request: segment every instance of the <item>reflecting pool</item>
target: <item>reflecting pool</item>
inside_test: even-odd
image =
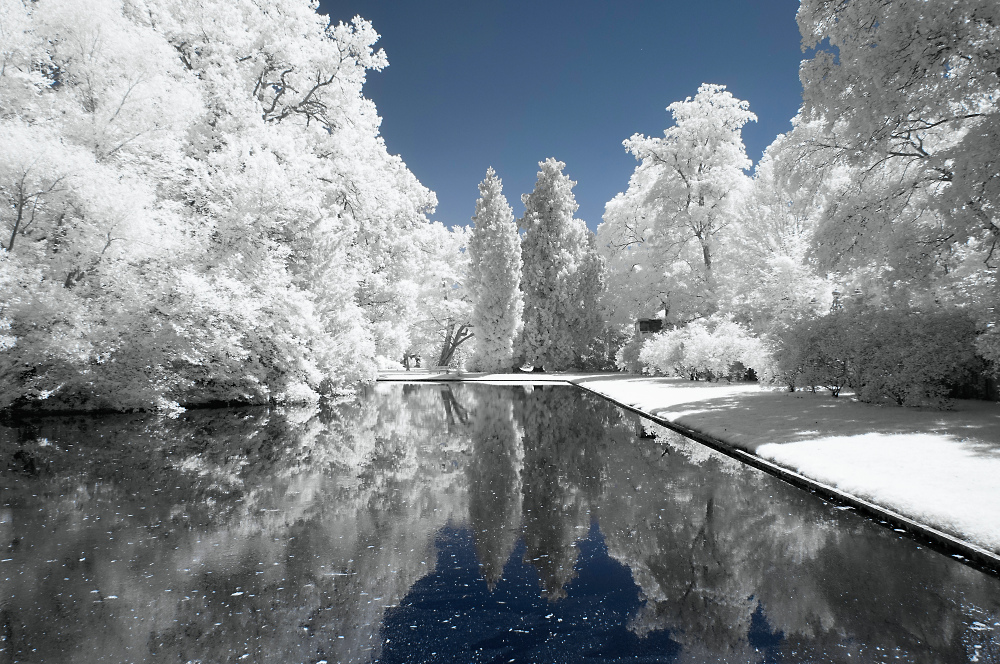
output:
[[[0,662],[686,662],[1000,662],[1000,581],[932,551],[900,533],[782,482],[571,387],[379,384],[356,399],[326,409],[236,409],[187,412],[174,419],[148,416],[50,417],[0,429]]]

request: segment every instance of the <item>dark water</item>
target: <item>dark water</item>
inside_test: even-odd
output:
[[[411,386],[383,384],[356,401],[323,411],[234,410],[189,412],[176,419],[152,417],[50,418],[0,434],[0,662],[918,662],[1000,662],[1000,582],[894,532],[664,430],[648,426],[605,402],[567,387]]]

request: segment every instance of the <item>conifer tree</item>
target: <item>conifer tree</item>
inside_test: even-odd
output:
[[[522,301],[520,286],[522,264],[519,237],[512,210],[502,192],[502,183],[491,166],[479,187],[480,194],[473,219],[475,223],[469,244],[471,279],[474,301],[472,324],[478,342],[471,366],[480,371],[497,371],[509,369],[513,366],[514,340],[521,327]]]
[[[605,293],[606,268],[604,259],[600,254],[597,247],[596,235],[587,229],[585,249],[576,277],[576,298],[578,305],[572,330],[575,337],[575,354],[574,363],[579,368],[595,369],[602,368],[607,363],[607,350],[604,343],[605,319],[602,300]]]
[[[573,363],[578,340],[573,330],[582,303],[578,291],[578,273],[587,253],[587,230],[584,222],[573,217],[578,207],[571,190],[576,183],[561,172],[566,164],[551,158],[539,163],[540,169],[534,192],[521,197],[527,210],[519,225],[525,232],[522,242],[522,290],[524,294],[524,326],[521,349],[525,363],[551,370],[565,369]]]

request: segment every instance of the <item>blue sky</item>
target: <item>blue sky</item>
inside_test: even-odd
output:
[[[659,136],[670,123],[667,104],[694,95],[701,82],[724,84],[736,97],[747,100],[760,120],[743,130],[747,151],[755,163],[775,136],[791,129],[790,121],[802,103],[797,64],[803,58],[795,17],[797,0],[614,1],[576,0],[478,2],[474,0],[321,0],[320,11],[337,21],[360,15],[372,22],[391,65],[381,73],[370,72],[365,95],[374,100],[383,119],[382,132],[391,153],[399,154],[423,184],[438,193],[439,205],[434,218],[448,225],[469,223],[478,195],[477,186],[491,164],[503,180],[505,194],[518,216],[524,212],[519,196],[533,189],[539,161],[551,156],[567,163],[565,173],[578,182],[574,192],[580,207],[577,216],[596,229],[607,201],[625,188],[636,163],[620,143],[636,132]]]

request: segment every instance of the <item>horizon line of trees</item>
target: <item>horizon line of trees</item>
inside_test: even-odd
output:
[[[797,15],[805,47],[816,51],[802,63],[803,105],[790,132],[777,138],[751,174],[740,131],[755,115],[721,85],[703,84],[694,96],[667,106],[675,121],[661,137],[631,136],[623,145],[638,161],[626,190],[609,202],[596,235],[574,216],[577,206],[562,161],[544,160],[521,219],[515,220],[492,168],[481,184],[472,228],[429,221],[437,200],[383,144],[375,105],[362,94],[366,73],[389,64],[368,21],[332,24],[305,0],[207,0],[192,8],[180,0],[97,0],[85,9],[70,0],[7,0],[0,10],[0,410],[172,410],[185,405],[308,401],[342,392],[415,354],[434,364],[497,371],[529,365],[549,369],[616,367],[706,378],[754,376],[792,389],[826,387],[875,402],[944,405],[949,394],[983,395],[985,380],[1000,371],[1000,333],[995,325],[1000,195],[1000,54],[1000,8],[982,0],[914,6],[901,2],[803,0]],[[643,318],[660,318],[665,331],[650,339],[636,337],[633,325]]]
[[[604,295],[604,261],[598,249],[596,235],[574,214],[578,207],[571,189],[577,184],[562,172],[566,164],[550,157],[540,163],[534,190],[522,196],[525,215],[516,220],[502,190],[502,182],[491,166],[480,186],[472,227],[453,226],[445,259],[450,265],[439,287],[425,293],[422,305],[427,315],[415,328],[403,361],[415,356],[431,360],[431,366],[457,366],[477,371],[507,372],[526,367],[549,370],[563,370],[571,368],[614,368],[613,349],[606,342],[601,299]]]
[[[626,190],[608,203],[596,237],[605,288],[594,301],[603,323],[588,333],[612,340],[619,368],[710,379],[755,377],[791,389],[827,388],[835,395],[845,388],[867,402],[947,407],[951,396],[996,398],[996,380],[1000,375],[1000,331],[996,326],[998,245],[1000,232],[1000,56],[986,45],[1000,40],[1000,7],[978,0],[955,5],[942,0],[918,7],[902,2],[803,0],[797,16],[805,48],[816,52],[802,63],[803,105],[789,133],[777,137],[751,174],[740,131],[755,115],[721,85],[703,84],[694,96],[667,106],[675,121],[660,138],[635,134],[623,144],[639,161]],[[648,339],[631,333],[637,320],[662,319],[665,331]],[[536,272],[558,268],[560,261],[544,254],[532,254]],[[561,301],[555,293],[543,315],[555,316]]]

